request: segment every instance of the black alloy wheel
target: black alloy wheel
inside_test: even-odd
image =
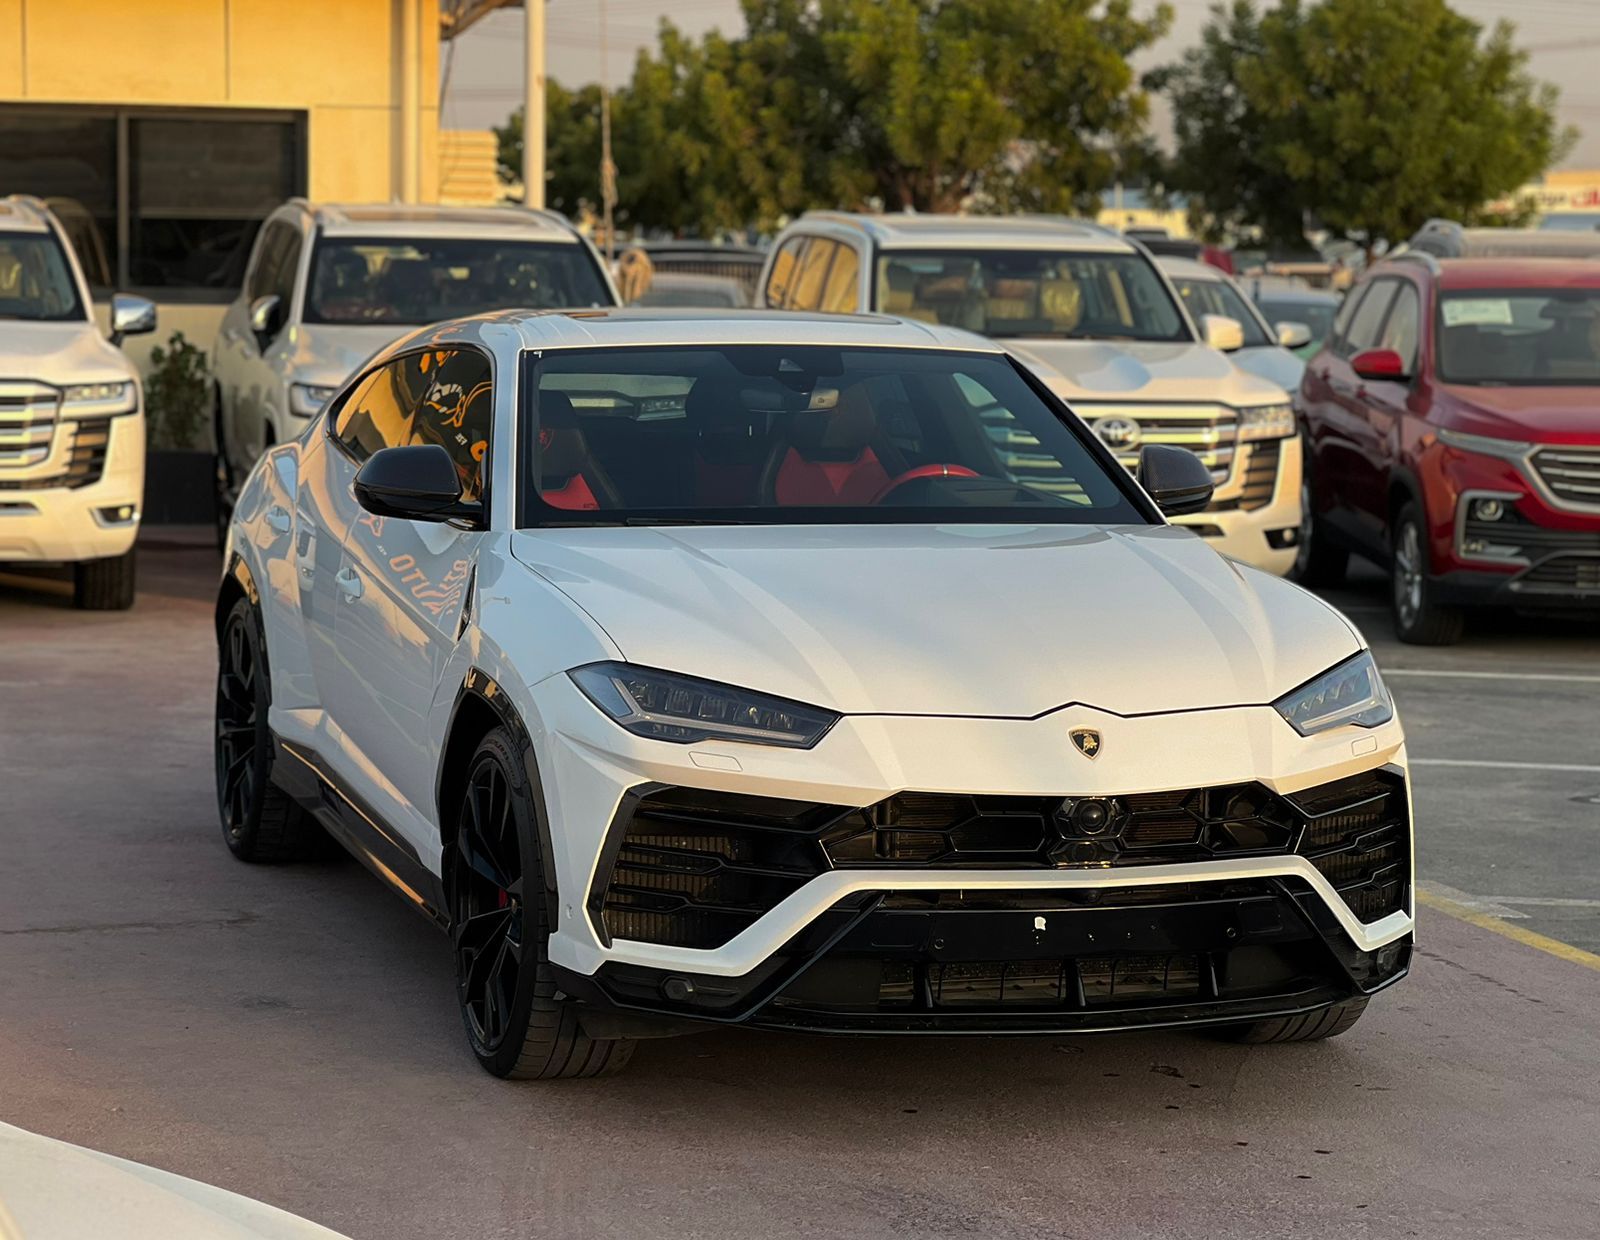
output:
[[[593,1039],[584,1032],[576,1006],[559,996],[546,954],[550,929],[533,797],[520,749],[507,728],[490,730],[470,760],[457,818],[455,839],[446,863],[447,891],[457,969],[457,994],[469,1042],[480,1064],[493,1075],[514,1079],[593,1078],[620,1070],[633,1055],[633,1041]]]
[[[460,998],[470,1038],[480,1054],[492,1055],[505,1043],[524,959],[524,877],[509,782],[493,756],[481,756],[468,779],[458,834],[452,903]]]
[[[274,755],[268,720],[270,689],[264,641],[257,612],[247,599],[239,599],[227,618],[220,639],[215,719],[214,748],[218,813],[224,837],[234,855],[251,863],[299,860],[316,854],[320,833],[312,819],[281,789],[270,782]]]

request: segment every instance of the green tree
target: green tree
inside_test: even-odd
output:
[[[769,226],[813,207],[951,210],[970,204],[982,210],[1092,211],[1127,159],[1141,155],[1149,103],[1127,60],[1163,35],[1172,17],[1166,4],[1148,4],[1149,16],[1135,15],[1135,0],[743,0],[746,33],[732,40],[714,32],[695,41],[664,20],[657,49],[639,54],[630,83],[613,96],[613,151],[618,170],[619,218],[679,231]],[[552,89],[549,115],[551,201],[569,159],[580,186],[597,187],[598,131],[582,92],[558,98]],[[521,168],[519,127],[502,130],[502,163],[511,173]]]
[[[600,85],[591,83],[573,91],[552,80],[546,82],[546,204],[569,215],[577,215],[585,204],[598,204],[600,197]],[[524,144],[524,118],[522,109],[515,110],[503,126],[496,127],[498,169],[508,181],[521,181]],[[614,119],[617,104],[613,99]]]
[[[1556,89],[1533,79],[1505,21],[1488,33],[1440,0],[1289,0],[1262,14],[1251,0],[1233,0],[1231,6],[1215,5],[1201,42],[1179,64],[1149,77],[1146,85],[1167,91],[1172,102],[1177,150],[1170,172],[1173,185],[1199,196],[1197,215],[1214,234],[1258,228],[1270,242],[1303,244],[1307,222],[1372,245],[1405,239],[1432,216],[1478,222],[1486,204],[1543,172],[1574,140],[1555,120]]]
[[[1116,177],[1119,151],[1140,141],[1149,104],[1127,60],[1165,34],[1172,16],[1167,4],[1153,5],[1149,17],[1137,17],[1129,0],[743,0],[748,35],[739,43],[731,113],[727,118],[757,161],[744,183],[756,191],[753,206],[761,219],[818,205],[949,211],[968,203],[999,210],[1089,210]]]

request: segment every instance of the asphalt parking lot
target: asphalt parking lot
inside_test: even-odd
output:
[[[1414,976],[1378,1001],[1351,1035],[1323,1045],[1243,1048],[1175,1034],[1072,1040],[842,1040],[725,1032],[643,1045],[628,1074],[613,1080],[525,1086],[491,1080],[471,1061],[454,1009],[448,943],[353,863],[256,869],[233,862],[216,833],[210,774],[213,552],[151,533],[137,607],[129,614],[76,613],[58,584],[0,576],[0,746],[5,772],[0,900],[0,1120],[146,1162],[267,1200],[356,1237],[1056,1237],[1589,1236],[1600,1204],[1600,633],[1591,627],[1508,620],[1446,651],[1399,646],[1389,633],[1381,578],[1366,574],[1334,597],[1373,640],[1411,735],[1424,907]]]

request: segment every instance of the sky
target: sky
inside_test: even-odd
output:
[[[1561,88],[1560,119],[1580,130],[1579,142],[1560,167],[1600,170],[1600,0],[1452,0],[1456,10],[1487,25],[1502,16],[1516,23],[1518,42],[1531,52],[1530,70]],[[495,12],[455,42],[451,57],[441,123],[450,128],[485,128],[500,123],[521,103],[524,17],[521,8]],[[667,15],[684,31],[697,34],[715,27],[732,36],[743,27],[738,0],[605,0],[609,40],[603,75],[614,84],[628,79],[637,49],[654,44],[659,20]],[[548,74],[567,86],[601,79],[600,0],[547,0]],[[1197,40],[1213,0],[1168,0],[1177,12],[1171,34],[1137,61],[1139,69],[1175,60]],[[1163,139],[1170,128],[1161,100],[1156,101],[1152,122]]]

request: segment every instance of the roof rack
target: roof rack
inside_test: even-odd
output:
[[[1395,254],[1385,255],[1381,262],[1396,262],[1407,261],[1418,262],[1428,269],[1431,274],[1438,275],[1442,269],[1438,257],[1427,251],[1416,249],[1407,249]]]

